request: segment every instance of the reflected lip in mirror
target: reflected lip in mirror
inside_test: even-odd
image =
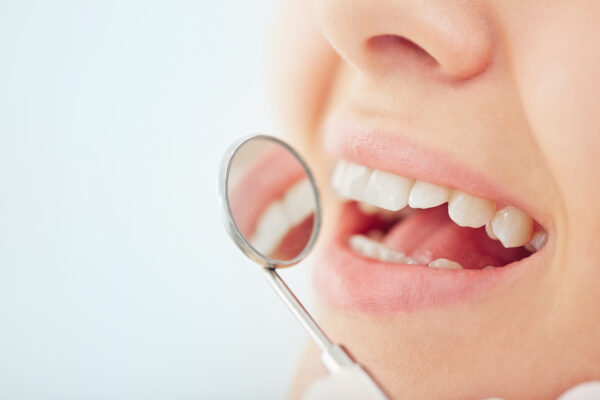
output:
[[[302,158],[286,143],[274,137],[263,135],[257,135],[241,139],[232,145],[223,158],[220,175],[220,193],[226,227],[233,240],[248,257],[263,266],[276,267],[291,266],[303,259],[313,247],[320,229],[321,217],[321,210],[318,192],[313,176]]]

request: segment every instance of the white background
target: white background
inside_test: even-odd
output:
[[[272,13],[270,0],[254,2],[228,1],[65,1],[1,0],[0,5],[0,399],[178,399],[283,398],[307,337],[268,287],[258,268],[245,259],[227,238],[219,217],[216,190],[219,159],[231,140],[245,134],[269,129],[264,87],[265,33]],[[307,291],[307,270],[298,268],[285,273],[301,294]]]

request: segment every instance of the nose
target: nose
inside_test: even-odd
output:
[[[483,73],[489,66],[493,58],[494,40],[490,22],[481,3],[462,0],[455,1],[441,0],[426,1],[420,0],[316,0],[315,4],[318,20],[325,35],[334,47],[346,61],[365,73],[403,71],[409,66],[425,72],[440,74],[451,80],[464,80],[473,78]]]

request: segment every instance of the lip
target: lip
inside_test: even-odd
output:
[[[354,203],[345,203],[342,208],[332,239],[323,249],[320,263],[314,276],[317,293],[326,303],[343,309],[371,314],[409,312],[440,307],[482,296],[496,288],[507,285],[516,280],[526,279],[527,274],[545,264],[550,243],[528,257],[501,267],[485,270],[454,270],[434,269],[424,266],[387,263],[361,257],[349,248],[348,239],[351,235],[362,230],[365,219]],[[404,137],[370,129],[363,123],[346,119],[330,119],[325,130],[326,147],[334,156],[375,168],[437,184],[459,188],[474,195],[515,205],[536,218],[534,210],[513,194],[446,156]]]
[[[263,156],[253,165],[243,172],[237,183],[233,185],[229,198],[231,211],[237,226],[245,237],[251,237],[254,232],[258,219],[273,200],[281,197],[285,191],[306,176],[301,164],[285,149],[276,147],[269,153]]]

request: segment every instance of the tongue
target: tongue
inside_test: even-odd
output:
[[[445,258],[459,263],[464,268],[479,269],[489,265],[502,266],[525,257],[531,254],[523,247],[507,249],[503,247],[499,241],[490,239],[483,228],[475,228],[460,227],[448,217],[446,205],[424,210],[416,210],[411,214],[400,221],[390,229],[383,239],[383,243],[388,247],[402,252],[416,260],[420,264],[426,265],[437,258]]]

